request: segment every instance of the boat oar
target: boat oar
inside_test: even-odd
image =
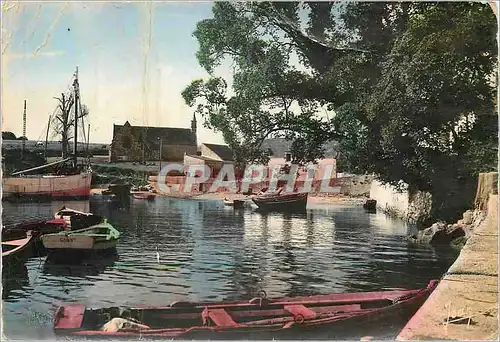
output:
[[[195,303],[183,302],[183,306],[171,306],[161,307],[162,310],[173,312],[180,310],[185,311],[187,307],[193,310],[202,310],[206,308],[211,309],[220,309],[243,308],[247,307],[250,309],[254,309],[257,307],[265,307],[281,308],[287,305],[320,306],[333,305],[358,304],[375,302],[380,301],[389,301],[388,306],[396,299],[402,297],[401,296],[385,297],[377,296],[361,298],[321,299],[315,300],[311,299],[307,300],[289,301],[279,301],[275,302],[263,300],[263,305],[261,306],[257,300],[252,300],[246,303],[239,302],[222,304],[206,303]],[[410,295],[414,296],[418,295],[419,290],[413,290],[404,295]],[[152,309],[157,311],[157,307]],[[141,309],[145,311],[149,309]]]

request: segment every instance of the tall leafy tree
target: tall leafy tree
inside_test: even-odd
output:
[[[310,160],[320,156],[322,143],[330,139],[337,139],[342,153],[338,165],[349,171],[374,173],[382,180],[396,185],[401,179],[409,185],[411,194],[417,190],[430,191],[434,197],[434,212],[450,219],[470,204],[477,173],[496,168],[496,151],[497,117],[495,113],[494,90],[496,86],[496,20],[488,5],[477,3],[314,3],[216,3],[213,8],[214,18],[200,21],[194,34],[201,46],[197,54],[199,63],[214,76],[207,81],[195,80],[183,93],[186,102],[202,113],[208,126],[221,131],[229,144],[240,152],[241,159],[252,160],[262,158],[261,141],[272,133],[279,133],[295,141],[293,145],[301,159]],[[215,76],[214,69],[225,58],[229,58],[234,64],[233,93],[230,97],[225,80]],[[319,105],[325,105],[336,114],[329,122],[319,119]]]

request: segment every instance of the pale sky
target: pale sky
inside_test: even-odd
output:
[[[2,131],[11,131],[21,136],[23,104],[27,99],[27,137],[33,140],[44,140],[48,117],[55,111],[57,101],[53,98],[68,89],[73,73],[78,65],[82,103],[90,109],[91,142],[111,143],[113,124],[123,124],[127,120],[133,125],[181,127],[189,128],[194,110],[185,105],[180,93],[192,80],[209,76],[198,64],[195,55],[199,45],[192,35],[198,21],[212,17],[210,2],[120,3],[67,2],[63,3],[28,2],[8,3],[2,2]],[[222,136],[202,127],[201,118],[198,118],[198,142],[224,143]],[[231,70],[226,66],[219,68],[217,74],[230,81]]]

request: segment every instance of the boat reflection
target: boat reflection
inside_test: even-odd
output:
[[[43,268],[43,273],[46,274],[60,276],[86,277],[99,275],[107,269],[114,266],[114,263],[119,260],[119,255],[115,249],[113,252],[103,257],[98,255],[89,256],[78,260],[70,259],[66,262],[63,262],[58,254],[49,254]]]
[[[12,295],[12,291],[16,291],[21,290],[27,286],[29,286],[28,268],[25,263],[17,265],[3,265],[2,270],[2,300],[11,299]],[[22,294],[19,296],[22,297]]]

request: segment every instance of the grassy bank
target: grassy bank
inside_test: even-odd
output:
[[[148,179],[151,172],[140,171],[124,168],[116,167],[112,165],[92,165],[93,172],[92,183],[93,186],[97,186],[103,184],[130,184],[134,186],[144,186],[148,184]]]

